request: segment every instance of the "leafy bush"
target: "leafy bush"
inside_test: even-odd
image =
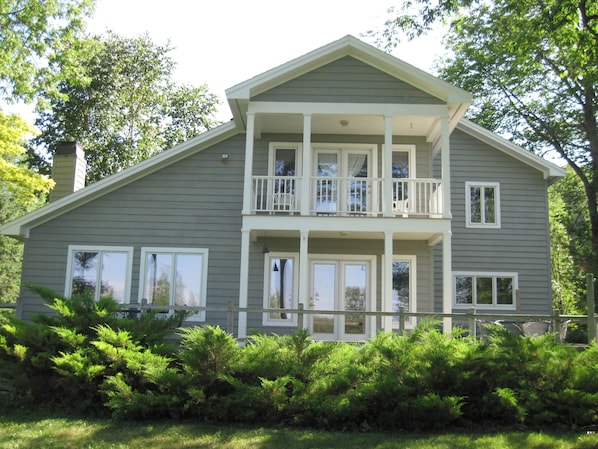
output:
[[[38,288],[57,314],[26,323],[8,315],[0,316],[0,377],[12,380],[20,396],[34,403],[98,413],[110,413],[116,418],[146,418],[185,417],[222,423],[251,423],[356,430],[440,429],[462,424],[583,426],[598,423],[598,349],[595,345],[583,351],[555,344],[553,338],[517,338],[502,328],[493,328],[486,342],[467,337],[458,329],[451,334],[440,333],[435,322],[426,322],[404,335],[380,333],[371,341],[357,344],[313,341],[305,330],[286,336],[252,335],[241,348],[233,336],[216,326],[179,328],[180,344],[175,348],[163,339],[181,324],[181,316],[159,321],[149,313],[136,318],[118,318],[116,303],[107,299],[97,303],[85,297],[63,298]]]

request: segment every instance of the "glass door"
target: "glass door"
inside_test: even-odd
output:
[[[338,178],[340,171],[339,151],[316,151],[316,177],[317,175],[315,194],[315,208],[317,213],[321,215],[335,215],[338,209],[339,191]]]
[[[314,310],[336,310],[337,266],[335,262],[314,262],[312,265],[312,295],[310,301],[310,308]],[[310,329],[315,338],[322,339],[331,340],[335,339],[337,331],[334,315],[326,314],[312,314]]]
[[[370,203],[369,197],[371,191],[368,178],[370,174],[368,169],[370,165],[370,152],[352,152],[346,151],[343,155],[343,176],[349,179],[345,185],[345,191],[343,196],[346,200],[345,210],[350,214],[362,214],[367,212],[367,208]]]
[[[312,261],[312,294],[310,302],[310,309],[323,312],[310,315],[310,330],[315,339],[328,340],[357,341],[366,339],[367,320],[364,313],[367,309],[371,292],[369,286],[370,272],[370,262],[364,261]],[[328,314],[324,311],[336,311],[349,312],[345,314]]]
[[[357,312],[340,316],[341,328],[340,339],[344,340],[361,339],[365,339],[366,319],[365,313],[358,313],[366,311],[367,295],[368,264],[359,262],[358,263],[344,263],[343,271],[344,297],[343,305],[346,312]]]

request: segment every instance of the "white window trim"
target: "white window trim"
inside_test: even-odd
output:
[[[518,281],[518,272],[490,272],[468,271],[461,271],[459,272],[453,272],[452,284],[453,307],[456,309],[467,309],[473,307],[477,309],[508,310],[516,310],[517,306],[517,292],[519,288]],[[460,276],[485,277],[493,277],[493,304],[477,304],[475,298],[475,287],[472,293],[474,296],[472,299],[473,304],[457,304],[456,299],[456,278]],[[513,289],[512,296],[513,300],[512,304],[504,305],[500,305],[496,303],[497,299],[496,292],[496,285],[495,278],[508,277],[513,278]]]
[[[393,255],[393,262],[409,262],[410,266],[409,281],[410,285],[409,298],[409,308],[408,312],[412,313],[417,312],[417,257],[414,255]],[[405,327],[408,329],[413,327],[415,323],[414,317],[410,317],[405,320]],[[385,310],[392,311],[392,297],[386,299],[386,305]],[[382,282],[384,286],[386,270],[383,262]],[[392,319],[392,329],[399,329],[399,324]]]
[[[296,172],[295,177],[300,177],[302,172],[302,144],[297,142],[270,142],[269,145],[268,173],[268,176],[274,176],[275,170],[274,164],[276,152],[277,149],[293,149],[296,151],[295,170]]]
[[[366,304],[365,312],[375,311],[376,303],[376,275],[377,271],[376,256],[366,255],[325,254],[314,254],[309,257],[309,272],[310,279],[309,296],[313,291],[313,264],[320,262],[336,262],[340,268],[343,263],[362,262],[368,262],[370,265],[370,273],[368,273],[368,287],[370,291],[370,297]],[[376,331],[376,316],[366,316],[366,320],[365,339],[371,339]],[[340,337],[341,332],[336,330],[339,323],[335,318],[335,334],[333,339]],[[314,334],[315,339],[321,339],[322,334]],[[360,339],[352,339],[350,338],[343,341],[360,341]],[[309,325],[311,328],[311,320],[308,319]],[[339,317],[342,315],[337,315],[335,317]]]
[[[501,229],[501,220],[500,187],[500,182],[471,181],[466,181],[465,186],[466,228]],[[491,187],[495,189],[495,213],[496,223],[473,223],[471,219],[471,201],[470,188],[473,187],[480,187],[482,188]],[[480,209],[484,214],[484,206]],[[485,195],[481,194],[481,199],[483,199]]]
[[[68,247],[66,276],[65,277],[65,297],[69,298],[72,293],[72,278],[73,258],[74,252],[100,252],[98,253],[112,252],[127,253],[127,266],[125,276],[125,285],[124,290],[125,300],[124,304],[130,303],[132,267],[134,247],[109,246],[93,245],[69,245]],[[99,301],[99,289],[95,294],[95,301]]]
[[[409,155],[409,178],[406,179],[414,179],[417,177],[416,172],[416,145],[412,144],[392,144],[392,152],[407,152]],[[382,157],[382,173],[384,173],[385,167],[384,162],[386,158]],[[384,154],[385,146],[386,145],[382,145],[382,154]]]
[[[139,304],[142,304],[145,284],[145,277],[146,257],[147,253],[160,253],[183,254],[194,254],[203,256],[201,279],[201,290],[200,294],[199,307],[205,307],[207,300],[208,259],[209,252],[208,248],[192,248],[170,247],[141,247],[140,268],[138,295]],[[203,310],[195,314],[189,316],[184,320],[196,322],[205,321],[206,316],[206,312]]]
[[[269,299],[271,272],[269,268],[271,263],[271,259],[279,259],[281,258],[293,260],[293,280],[292,293],[293,297],[292,302],[292,309],[298,309],[298,296],[299,254],[297,253],[276,252],[266,253],[264,259],[264,270],[263,303],[264,308],[270,308],[270,303]],[[270,318],[270,314],[266,312],[263,313],[262,324],[266,326],[295,327],[298,325],[298,318],[296,313],[291,313],[292,316],[290,320],[277,319]],[[280,312],[285,312],[282,308]]]

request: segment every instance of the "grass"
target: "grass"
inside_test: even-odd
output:
[[[166,421],[152,422],[124,422],[56,416],[49,413],[17,411],[0,412],[0,447],[6,449],[118,449],[140,448],[147,449],[169,448],[186,449],[194,448],[201,449],[277,449],[281,448],[290,449],[334,448],[351,449],[476,449],[481,447],[491,449],[598,449],[598,434],[585,431],[573,432],[507,431],[465,434],[461,432],[429,434],[346,433],[255,427],[233,427],[215,426],[202,423]]]

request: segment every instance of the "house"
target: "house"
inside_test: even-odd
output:
[[[83,290],[116,298],[120,303],[209,307],[190,316],[186,322],[226,325],[225,304],[276,310],[266,312],[240,311],[235,321],[235,335],[242,340],[251,330],[278,333],[290,332],[298,327],[297,313],[287,312],[300,306],[317,311],[304,322],[315,338],[355,341],[398,327],[397,318],[366,316],[359,311],[387,311],[451,312],[475,309],[499,313],[548,314],[551,310],[551,279],[547,187],[565,174],[561,168],[462,118],[472,99],[470,94],[370,46],[349,35],[226,90],[233,120],[101,181],[78,190],[84,157],[79,145],[66,143],[55,155],[57,194],[48,205],[2,226],[0,232],[25,240],[22,282],[37,284],[68,294]],[[16,312],[23,318],[48,311],[38,296],[23,288]],[[350,311],[345,316],[329,311]]]

